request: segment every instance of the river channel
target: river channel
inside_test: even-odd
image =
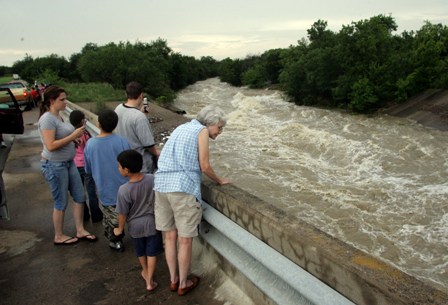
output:
[[[228,113],[228,124],[216,141],[211,141],[211,161],[217,173],[231,179],[235,185],[311,224],[325,232],[359,249],[369,253],[424,281],[443,289],[448,289],[448,132],[429,129],[409,120],[385,115],[373,116],[353,115],[342,112],[295,105],[286,101],[279,91],[250,89],[233,87],[216,79],[209,79],[188,87],[179,93],[174,105],[187,111],[187,116],[192,117],[204,106],[214,103]]]

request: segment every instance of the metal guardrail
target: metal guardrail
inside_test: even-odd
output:
[[[281,305],[353,305],[354,303],[306,271],[274,249],[266,244],[205,202],[203,208],[203,221],[200,227],[200,236],[231,264],[275,303]],[[99,129],[88,120],[87,129],[93,137],[99,134]],[[69,106],[62,115],[68,117],[72,110]]]
[[[277,304],[286,305],[306,305],[310,304],[329,305],[338,305],[355,304],[284,256],[257,238],[234,222],[206,203],[203,203],[203,218],[207,221],[201,224],[200,233],[202,238],[206,240],[211,246],[250,280],[256,286]]]

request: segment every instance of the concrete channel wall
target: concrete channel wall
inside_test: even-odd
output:
[[[332,237],[309,224],[299,220],[270,204],[232,185],[218,186],[206,178],[202,184],[203,199],[212,207],[267,245],[279,252],[283,256],[321,281],[354,303],[362,305],[401,304],[448,304],[448,291],[433,287],[343,242]],[[232,264],[231,254],[226,257],[214,250],[212,245],[206,242],[206,238],[201,238],[201,247],[217,259],[224,272],[228,273],[256,304],[278,304],[263,292],[258,289],[257,281],[263,280],[256,277],[248,278]],[[69,108],[82,110],[86,115],[89,121],[88,127],[92,130],[97,123],[97,116],[74,104],[70,103]],[[296,272],[291,268],[287,270],[279,270],[279,273]]]
[[[356,304],[374,305],[379,304],[448,304],[448,297],[447,292],[431,286],[363,252],[358,250],[304,222],[290,216],[285,212],[232,185],[217,186],[212,182],[207,180],[202,183],[203,199],[226,216],[243,228],[340,293]]]

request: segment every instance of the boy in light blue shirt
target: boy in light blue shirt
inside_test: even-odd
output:
[[[100,112],[98,116],[98,122],[100,130],[100,134],[87,142],[84,153],[85,155],[85,171],[93,176],[96,186],[101,209],[103,213],[103,224],[105,231],[105,235],[109,241],[109,246],[113,249],[122,252],[124,248],[122,240],[123,236],[117,237],[113,234],[113,229],[118,226],[118,215],[116,211],[117,195],[119,187],[128,180],[120,174],[117,164],[117,157],[122,151],[130,149],[129,144],[126,139],[115,134],[113,132],[117,125],[118,121],[118,115],[112,110],[107,109]]]

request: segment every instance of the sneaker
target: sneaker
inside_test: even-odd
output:
[[[124,246],[123,242],[119,241],[117,242],[109,242],[109,246],[110,248],[115,250],[119,252],[124,252],[125,249]]]
[[[1,141],[1,148],[6,148],[7,146],[5,142],[3,141]]]

